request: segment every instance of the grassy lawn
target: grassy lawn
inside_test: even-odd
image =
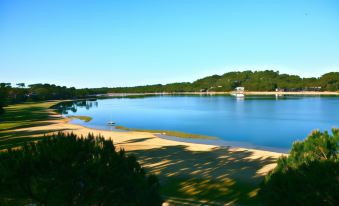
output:
[[[52,123],[47,120],[52,120],[58,118],[50,116],[51,109],[48,109],[60,101],[49,101],[47,102],[41,102],[27,103],[12,105],[5,107],[5,113],[0,116],[0,150],[12,147],[18,146],[25,142],[35,140],[42,138],[45,133],[52,132],[50,131],[36,131],[24,130],[27,128],[39,126],[44,126]]]

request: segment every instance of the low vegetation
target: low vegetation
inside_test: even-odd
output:
[[[158,133],[164,135],[177,137],[182,138],[200,139],[206,139],[210,140],[217,139],[217,137],[201,135],[197,134],[193,134],[176,131],[164,130],[153,130],[141,129],[129,128],[122,126],[115,126],[116,129],[124,130],[129,131],[138,131],[143,132]]]
[[[22,104],[18,104],[12,105],[5,107],[6,112],[0,115],[0,150],[8,148],[16,147],[20,146],[26,142],[39,140],[43,137],[45,133],[54,132],[58,131],[58,129],[50,129],[38,131],[31,130],[24,128],[29,128],[41,126],[46,126],[52,124],[51,120],[59,119],[61,117],[58,115],[51,115],[50,107],[58,103],[60,101],[47,101],[45,102],[33,102],[35,103],[27,102]]]
[[[74,119],[78,119],[83,121],[86,122],[90,122],[92,119],[92,117],[86,116],[68,116],[68,118]]]
[[[262,189],[260,194],[265,202],[269,205],[293,205],[297,206],[308,205],[312,205],[316,206],[321,205],[327,205],[332,206],[339,205],[339,200],[338,196],[339,192],[339,129],[332,129],[332,136],[327,132],[314,131],[302,142],[295,142],[292,147],[289,156],[281,157],[278,161],[277,167],[267,175],[262,185]]]
[[[158,192],[159,188],[159,184],[157,178],[152,175],[147,175],[134,156],[126,156],[123,150],[117,152],[111,140],[106,140],[100,136],[95,137],[90,134],[85,137],[78,137],[72,133],[68,134],[58,133],[58,134],[47,137],[40,141],[36,142],[26,143],[22,148],[14,150],[9,149],[5,152],[0,153],[0,205],[24,205],[28,204],[49,205],[145,205],[161,205],[161,199]]]

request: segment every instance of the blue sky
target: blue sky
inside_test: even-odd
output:
[[[78,87],[127,86],[188,81],[214,74],[222,74],[229,71],[252,69],[257,70],[271,69],[286,73],[298,74],[305,77],[318,76],[329,71],[339,71],[339,1],[317,0],[284,0],[278,1],[266,0],[168,0],[140,1],[120,0],[104,1],[84,0],[80,1],[66,0],[21,0],[0,0],[0,82],[52,83]]]

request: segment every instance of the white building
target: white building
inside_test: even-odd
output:
[[[244,92],[245,88],[243,87],[237,87],[235,88],[236,92]]]

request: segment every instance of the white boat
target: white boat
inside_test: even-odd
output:
[[[107,122],[107,125],[115,125],[115,122],[111,121]]]
[[[242,93],[232,93],[230,94],[236,97],[242,97],[246,96]]]
[[[246,96],[242,93],[236,93],[235,96],[238,97],[243,97]]]
[[[245,91],[244,87],[236,87],[235,91],[234,91],[230,94],[236,97],[240,97],[241,98],[245,96],[244,91]]]

